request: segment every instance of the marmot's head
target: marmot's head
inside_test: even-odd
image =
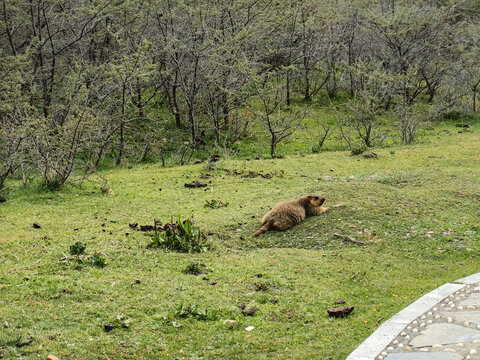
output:
[[[326,199],[317,195],[309,195],[307,196],[312,206],[316,207],[320,207],[324,202],[325,200]]]

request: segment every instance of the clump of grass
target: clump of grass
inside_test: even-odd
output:
[[[94,266],[101,268],[105,267],[106,265],[106,258],[100,253],[96,253],[88,258],[87,258],[86,262],[91,265]]]
[[[207,251],[209,247],[207,243],[206,237],[201,231],[199,227],[193,226],[192,221],[188,219],[183,222],[178,218],[175,223],[173,223],[165,229],[163,234],[157,233],[154,236],[152,241],[147,247],[163,248],[167,250],[185,253],[198,253]]]
[[[202,263],[190,262],[187,266],[182,272],[185,274],[189,274],[196,275],[203,274],[207,272],[206,267],[206,265]]]
[[[260,291],[267,291],[269,287],[266,283],[256,283],[254,284],[255,288],[255,291],[259,292]]]
[[[70,245],[69,251],[71,256],[77,256],[77,257],[84,254],[85,253],[86,245],[86,244],[79,242],[75,242],[74,244]]]
[[[205,200],[205,202],[204,207],[207,208],[215,209],[224,207],[228,206],[229,203],[228,202],[224,202],[220,200],[217,200],[213,199],[211,200]]]
[[[73,258],[79,264],[86,264],[102,268],[106,266],[106,257],[100,253],[96,253],[86,258],[87,254],[85,252],[86,248],[86,244],[77,241],[69,247],[69,252],[72,258],[68,258],[64,259],[68,261]]]
[[[210,321],[218,319],[218,311],[207,311],[209,309],[201,310],[194,304],[181,304],[174,313],[167,316],[170,318],[182,319],[191,318],[202,321]]]

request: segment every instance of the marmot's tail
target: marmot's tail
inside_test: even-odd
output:
[[[273,224],[273,221],[268,221],[263,225],[261,229],[260,229],[252,235],[255,236],[259,236],[259,235],[268,231],[272,228]]]

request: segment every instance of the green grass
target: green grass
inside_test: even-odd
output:
[[[214,171],[206,171],[203,164],[169,168],[151,164],[102,172],[116,196],[105,195],[95,183],[74,184],[57,193],[39,191],[33,188],[10,187],[7,202],[0,205],[0,327],[6,320],[10,326],[0,330],[0,357],[34,359],[53,354],[63,359],[230,359],[343,359],[384,321],[425,293],[444,283],[479,271],[480,199],[479,126],[474,126],[471,132],[444,136],[437,127],[427,139],[415,145],[377,150],[378,160],[351,156],[345,151],[258,161],[236,160],[220,161]],[[152,238],[130,228],[129,223],[152,224],[155,218],[166,224],[175,215],[194,217],[196,225],[208,234],[208,241],[213,247],[208,253],[182,254],[147,248]],[[276,202],[310,192],[325,196],[331,212],[312,218],[286,232],[269,232],[257,238],[250,235],[260,227],[261,216]],[[100,253],[107,260],[104,268],[70,259],[70,245],[78,241],[86,244],[85,257]],[[341,298],[356,308],[348,318],[329,319],[326,310]],[[179,318],[174,315],[182,304],[216,316]],[[272,173],[272,178],[244,178],[221,169]],[[207,188],[186,189],[184,183],[200,179],[200,173],[211,173]],[[208,272],[197,276],[183,273],[191,262],[204,263]],[[352,236],[368,244],[360,247],[334,237],[335,232]],[[127,320],[134,319],[128,328],[117,327],[107,334],[104,324]],[[243,303],[258,308],[253,317],[244,316],[238,306]],[[214,210],[203,205],[213,199],[229,204]],[[34,338],[32,344],[19,348],[15,344]],[[32,222],[40,222],[42,229],[32,229]],[[235,319],[237,324],[222,324],[225,319]],[[252,332],[245,332],[247,325],[256,327]]]

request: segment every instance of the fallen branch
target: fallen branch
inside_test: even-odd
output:
[[[366,245],[366,243],[362,241],[357,240],[352,237],[348,235],[344,235],[336,233],[334,233],[334,236],[342,239],[347,240],[358,245]]]

